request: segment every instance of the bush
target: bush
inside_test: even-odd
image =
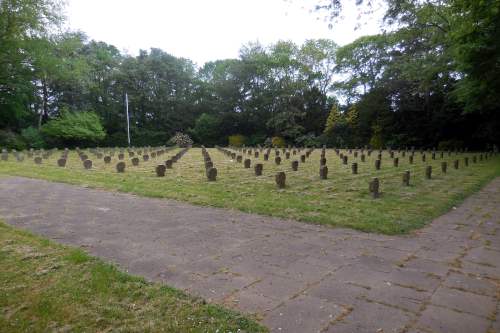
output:
[[[286,143],[284,138],[283,137],[279,137],[275,136],[277,137],[273,137],[271,141],[273,147],[277,147],[280,148],[285,147]]]
[[[124,147],[128,145],[127,137],[127,133],[124,131],[118,131],[120,132],[115,132],[107,135],[104,141],[103,142],[103,146],[110,147]]]
[[[70,112],[62,109],[61,115],[57,118],[49,122],[42,126],[42,133],[52,140],[71,145],[76,144],[81,145],[94,144],[99,142],[105,138],[106,134],[98,116],[93,112]]]
[[[27,148],[25,143],[22,137],[18,134],[9,130],[0,130],[0,148],[4,149],[10,149],[23,150]]]
[[[21,131],[21,135],[28,148],[40,149],[45,147],[45,142],[39,130],[33,127],[30,127],[26,128]]]
[[[189,135],[179,132],[177,132],[168,142],[168,144],[172,145],[176,145],[180,147],[187,147],[192,145],[193,144],[193,140],[189,137]]]
[[[263,145],[266,139],[266,136],[263,134],[254,134],[247,139],[246,144],[249,146],[254,146]]]
[[[195,121],[195,125],[192,131],[195,138],[200,144],[209,145],[214,145],[220,142],[220,138],[219,134],[220,130],[220,122],[217,117],[204,113]]]
[[[236,135],[232,135],[228,137],[228,140],[229,146],[240,147],[246,144],[247,139],[245,136],[238,134]]]
[[[134,128],[131,134],[131,145],[136,147],[145,146],[160,146],[165,145],[165,143],[168,139],[167,135],[164,131],[160,131],[152,130],[141,128]],[[127,144],[126,133],[125,133],[125,144]]]
[[[313,133],[309,133],[309,134],[298,137],[295,139],[295,143],[299,146],[306,147],[318,147],[321,145],[321,141],[319,137],[318,137]]]
[[[464,148],[464,142],[459,140],[446,140],[448,141],[443,141],[439,142],[438,146],[438,150],[451,150],[460,149]]]
[[[383,146],[382,132],[382,128],[378,125],[374,125],[372,128],[373,133],[371,138],[370,140],[370,144],[371,148],[376,149],[381,149]]]

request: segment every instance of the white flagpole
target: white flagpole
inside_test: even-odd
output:
[[[128,101],[128,95],[126,92],[125,97],[126,110],[127,126],[127,131],[128,145],[129,147],[131,143],[130,136],[130,123],[129,118]]]

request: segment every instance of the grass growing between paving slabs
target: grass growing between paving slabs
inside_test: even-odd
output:
[[[93,332],[116,331],[139,332],[263,332],[267,330],[254,322],[236,313],[191,297],[165,286],[146,282],[142,279],[125,274],[114,267],[88,255],[83,251],[55,244],[47,240],[13,228],[0,221],[0,332],[40,332],[55,331],[75,332],[84,331]]]
[[[453,155],[432,160],[428,154],[426,163],[422,161],[419,153],[415,153],[415,163],[409,164],[408,157],[399,156],[399,167],[394,167],[388,153],[384,152],[381,171],[374,168],[375,152],[363,163],[349,154],[349,164],[344,166],[333,150],[327,150],[326,158],[329,171],[328,180],[319,179],[320,150],[315,150],[305,163],[300,163],[298,171],[291,171],[291,161],[300,157],[294,155],[288,161],[284,157],[281,166],[274,163],[274,152],[268,161],[248,156],[243,157],[252,159],[252,167],[247,169],[215,149],[208,149],[218,173],[217,182],[207,182],[201,150],[195,148],[189,150],[172,168],[167,170],[165,177],[157,177],[154,170],[156,165],[161,164],[178,150],[171,151],[162,156],[134,167],[126,157],[127,168],[125,173],[120,174],[115,171],[116,155],[108,166],[103,161],[94,159],[93,170],[85,170],[76,152],[70,152],[66,168],[56,167],[59,154],[55,153],[40,165],[35,165],[31,158],[17,163],[13,157],[6,162],[0,162],[0,175],[16,175],[132,193],[144,196],[176,199],[197,204],[228,208],[326,225],[352,228],[363,231],[390,234],[405,233],[423,226],[434,218],[442,214],[500,174],[500,156],[496,156],[464,166],[464,159],[467,155],[472,160],[473,153]],[[382,197],[374,200],[368,190],[368,184],[372,177],[380,178]],[[285,171],[287,176],[287,187],[281,190],[276,187],[274,177],[277,171]],[[406,170],[411,170],[410,187],[401,186],[401,175]],[[263,176],[255,177],[253,167],[255,163],[264,163]],[[425,179],[425,168],[429,164],[433,169],[432,180]],[[357,160],[359,174],[352,175],[350,163]],[[442,161],[448,161],[448,172],[443,174],[440,167]],[[452,163],[456,159],[460,160],[460,168],[455,170]]]

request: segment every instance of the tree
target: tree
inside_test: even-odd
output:
[[[23,0],[2,0],[0,4],[0,107],[0,124],[15,129],[29,124],[31,113],[30,106],[34,99],[34,92],[32,58],[33,52],[37,45],[34,41],[46,38],[50,30],[62,23],[62,1],[56,0],[41,0],[37,1]]]
[[[466,112],[497,110],[500,104],[500,65],[500,2],[493,0],[486,1],[468,0],[456,0],[451,2],[451,9],[453,13],[450,19],[450,43],[452,51],[458,70],[464,74],[457,85],[456,94],[465,107]]]
[[[207,145],[213,145],[225,142],[225,137],[220,135],[219,128],[220,122],[218,118],[212,115],[206,114],[208,113],[204,113],[196,120],[194,129],[192,131],[195,137],[200,144]]]
[[[328,135],[330,135],[334,133],[335,127],[339,125],[340,124],[342,120],[342,116],[337,105],[333,105],[331,109],[325,125],[324,133]]]
[[[62,111],[59,117],[48,122],[41,129],[42,133],[55,142],[72,145],[83,143],[84,144],[95,144],[104,139],[106,134],[98,116],[93,112],[78,112]]]

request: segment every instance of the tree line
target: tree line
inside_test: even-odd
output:
[[[123,54],[114,45],[88,39],[83,32],[60,32],[62,3],[57,0],[4,0],[0,4],[0,146],[19,149],[58,146],[126,146],[127,142],[124,96],[128,94],[132,145],[163,145],[177,132],[189,133],[197,144],[209,145],[242,144],[252,145],[273,143],[307,145],[394,147],[485,148],[500,143],[500,119],[498,108],[500,100],[500,5],[499,1],[447,0],[387,0],[386,24],[388,32],[360,38],[350,44],[340,47],[331,40],[311,39],[299,46],[289,41],[279,41],[269,46],[251,42],[241,47],[239,58],[211,61],[198,68],[190,59],[176,57],[160,49],[141,50],[137,56]],[[342,10],[341,1],[329,0],[317,5],[335,18]],[[361,1],[360,6],[371,4]]]

